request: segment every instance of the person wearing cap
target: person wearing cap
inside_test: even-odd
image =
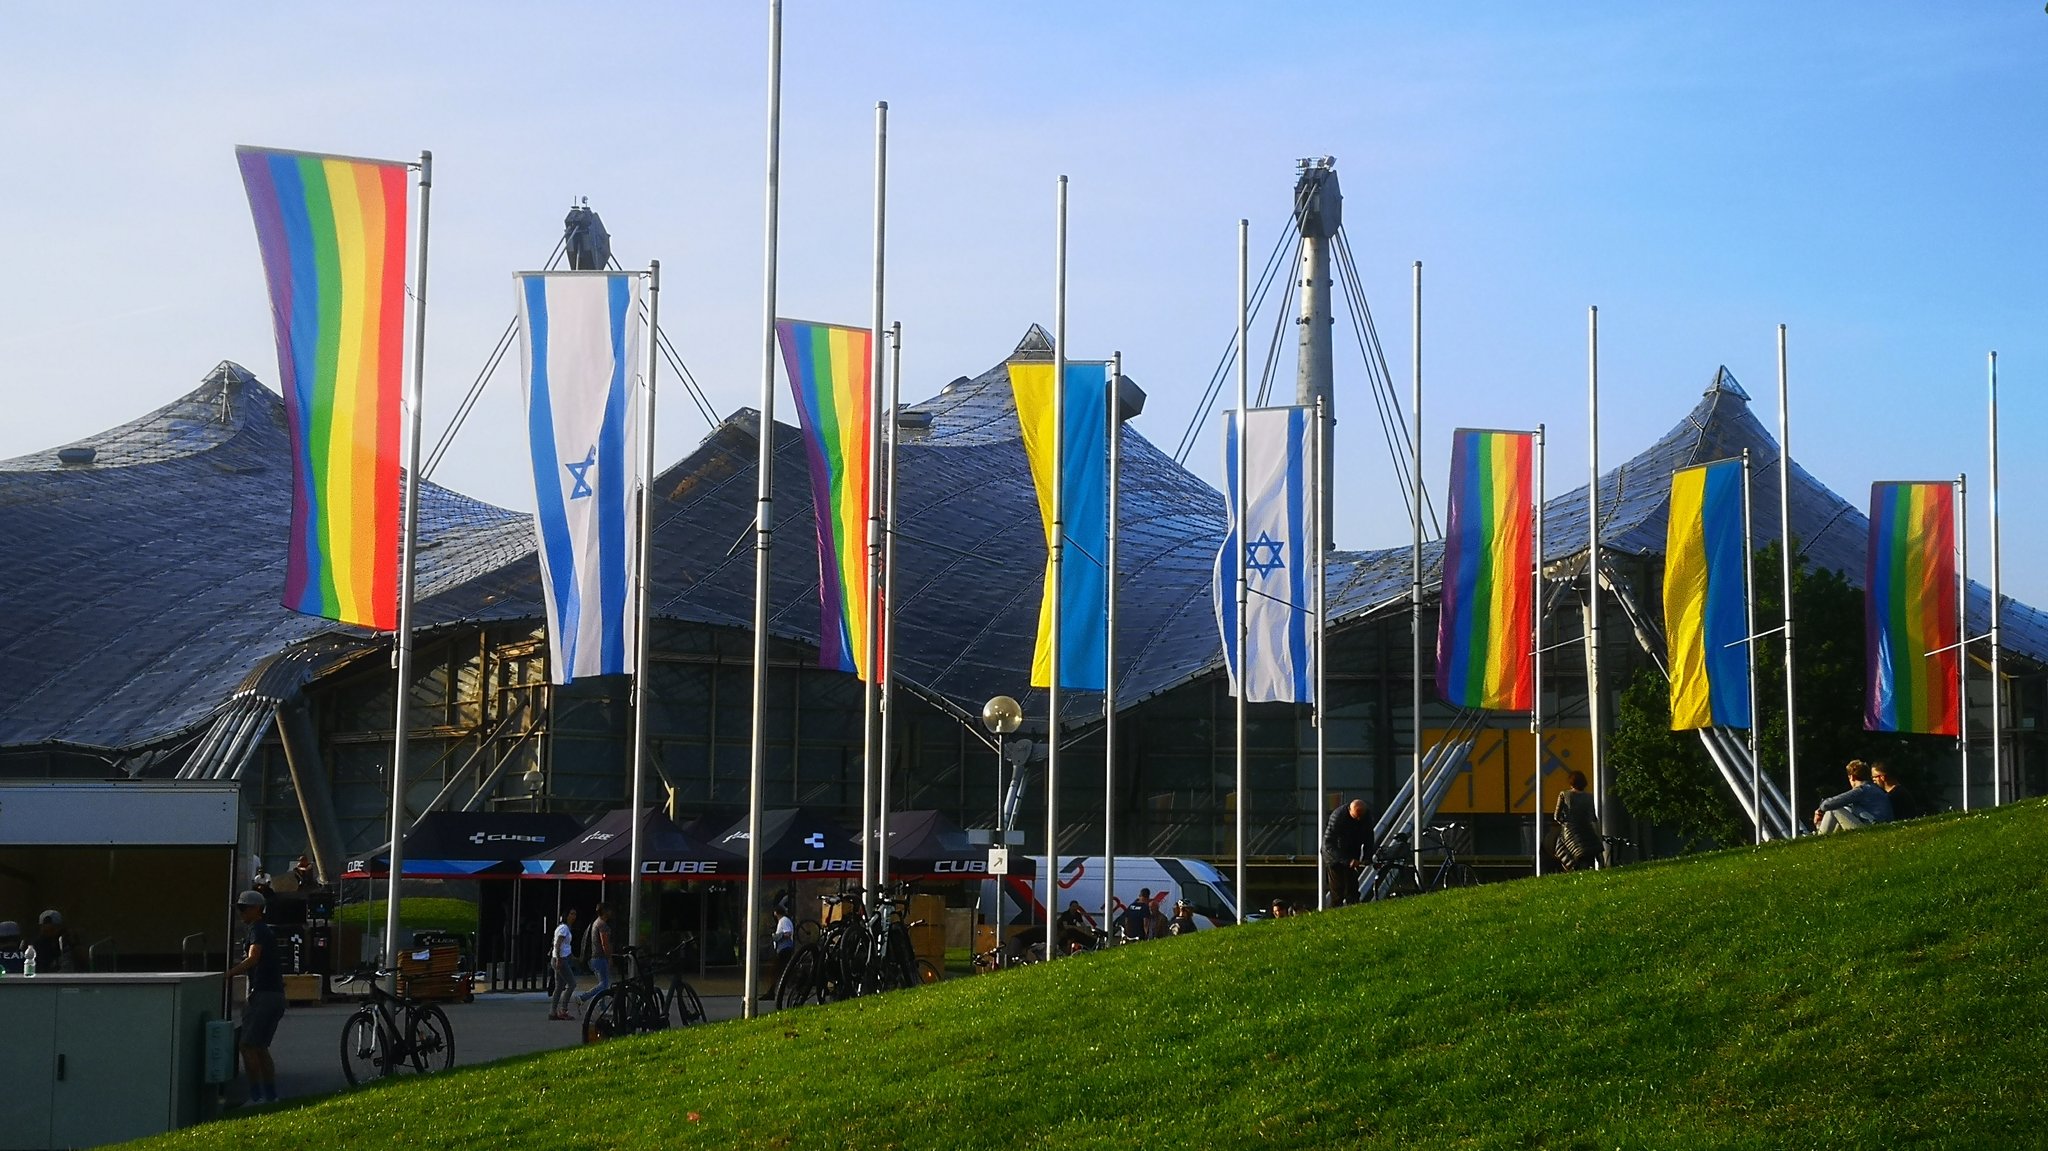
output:
[[[241,1046],[244,1067],[249,1081],[249,1103],[275,1102],[278,1098],[275,1080],[275,1068],[269,1049],[286,1005],[281,956],[273,930],[264,919],[266,900],[262,893],[252,890],[241,893],[237,900],[237,911],[247,930],[245,936],[247,950],[244,959],[227,970],[228,978],[243,974],[250,976],[242,1027]]]
[[[77,966],[70,933],[65,930],[63,915],[55,909],[45,909],[38,917],[38,934],[32,943],[37,959],[39,970],[44,973],[76,973]]]
[[[19,975],[25,971],[25,945],[20,927],[15,920],[0,921],[0,974]]]

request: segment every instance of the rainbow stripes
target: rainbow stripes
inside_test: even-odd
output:
[[[1865,726],[1867,730],[1958,735],[1959,629],[1954,484],[1944,481],[1880,482],[1872,484],[1866,595],[1867,688]]]
[[[383,630],[397,627],[408,170],[406,165],[243,147],[236,153],[251,206],[270,293],[281,378],[293,444],[293,508],[283,605],[300,612]]]
[[[1533,473],[1534,435],[1530,433],[1460,429],[1454,432],[1442,595],[1436,653],[1437,685],[1443,699],[1462,707],[1516,711],[1533,710]]]
[[[807,449],[818,536],[820,616],[819,666],[854,673],[869,680],[867,535],[872,493],[871,446],[873,442],[872,335],[868,329],[778,319],[776,328]]]
[[[1742,461],[1731,459],[1678,470],[1672,475],[1663,594],[1669,656],[1671,731],[1714,727],[1748,729],[1751,724],[1749,628]]]

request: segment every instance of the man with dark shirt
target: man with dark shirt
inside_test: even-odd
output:
[[[0,974],[19,975],[24,973],[25,963],[25,945],[19,925],[15,920],[0,921]]]
[[[1358,882],[1357,872],[1373,846],[1374,830],[1366,819],[1366,804],[1361,800],[1353,800],[1334,809],[1325,823],[1321,853],[1327,879],[1329,906],[1336,907],[1355,901]]]
[[[1892,776],[1882,760],[1873,760],[1870,764],[1871,781],[1885,791],[1890,801],[1892,811],[1891,818],[1896,821],[1921,817],[1928,814],[1928,810],[1918,797],[1897,778]]]
[[[241,1037],[242,1060],[249,1082],[249,1103],[275,1102],[278,1098],[274,1065],[269,1048],[285,1008],[282,957],[272,928],[264,921],[265,897],[254,890],[242,892],[237,901],[239,915],[246,928],[246,957],[227,971],[229,978],[248,973],[249,981]]]
[[[1153,913],[1150,888],[1143,888],[1136,899],[1129,903],[1119,917],[1119,923],[1126,939],[1133,942],[1151,938],[1151,917]]]

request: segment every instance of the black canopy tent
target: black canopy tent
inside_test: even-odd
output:
[[[630,870],[632,810],[619,808],[603,816],[576,837],[526,857],[521,864],[521,877],[529,879],[602,880],[626,878]],[[649,808],[641,813],[642,880],[665,881],[734,878],[745,874],[746,858],[713,844],[675,824],[660,808]]]
[[[937,809],[893,812],[888,818],[888,875],[892,880],[979,880],[987,877],[988,848],[970,843],[967,832]]]
[[[776,880],[859,879],[861,868],[859,841],[851,830],[813,808],[801,807],[766,810],[762,818],[762,878]],[[748,819],[741,818],[716,839],[716,845],[745,858],[748,846]]]
[[[430,812],[423,816],[405,837],[403,876],[408,879],[458,879],[515,878],[521,873],[520,861],[531,854],[569,839],[581,830],[581,822],[571,815],[555,813],[505,812]],[[388,876],[390,854],[386,845],[370,855],[350,859],[344,870],[343,879],[374,879]]]

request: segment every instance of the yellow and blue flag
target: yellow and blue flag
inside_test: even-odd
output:
[[[1008,364],[1024,444],[1042,516],[1049,552],[1031,675],[1033,687],[1051,686],[1053,663],[1051,624],[1055,610],[1060,618],[1059,684],[1063,689],[1104,690],[1106,675],[1108,576],[1106,569],[1108,521],[1107,448],[1108,374],[1106,362],[1067,362],[1058,439],[1061,464],[1054,466],[1054,363],[1026,362]],[[1050,549],[1054,542],[1053,483],[1059,483],[1066,541],[1059,587],[1052,585]]]
[[[1751,723],[1748,617],[1742,463],[1738,460],[1726,460],[1678,470],[1673,475],[1667,536],[1664,606],[1670,664],[1672,731],[1710,727],[1748,728]]]

